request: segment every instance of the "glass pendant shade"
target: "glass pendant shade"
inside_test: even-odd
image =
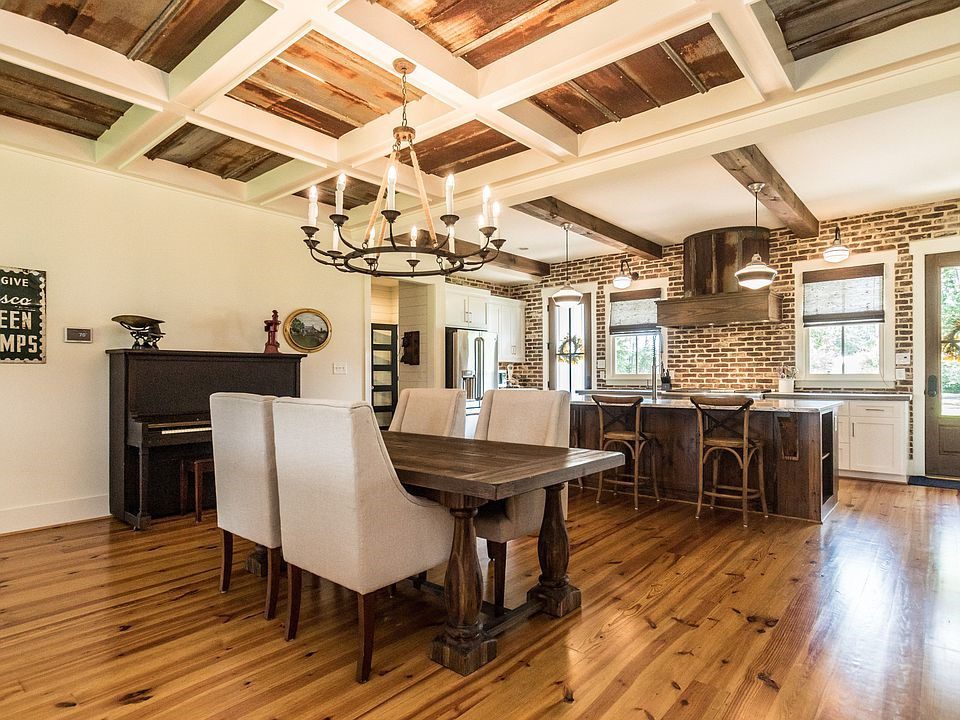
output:
[[[750,289],[760,289],[771,285],[777,274],[776,270],[765,264],[759,254],[754,254],[750,262],[746,266],[735,273],[735,276],[740,286]]]
[[[823,255],[824,260],[828,262],[835,263],[841,262],[845,260],[849,257],[850,253],[849,249],[841,243],[839,227],[835,227],[835,240],[824,250]]]
[[[619,272],[612,278],[612,285],[617,289],[627,289],[632,283],[633,279],[631,275],[627,261],[622,260]]]
[[[578,291],[569,285],[566,285],[553,294],[552,298],[558,307],[562,309],[569,309],[577,306],[581,303],[582,297],[582,293]]]

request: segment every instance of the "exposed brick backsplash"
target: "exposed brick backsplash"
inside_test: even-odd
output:
[[[823,221],[819,238],[798,239],[786,228],[771,231],[770,261],[779,273],[771,289],[783,297],[783,320],[778,323],[748,323],[688,328],[673,328],[668,331],[669,363],[675,387],[710,387],[728,389],[752,389],[775,388],[780,365],[796,365],[794,328],[795,310],[793,262],[817,258],[833,239],[834,227],[839,225],[844,244],[854,253],[896,250],[895,279],[895,347],[898,352],[913,352],[913,278],[909,242],[960,233],[960,198]],[[489,289],[493,294],[526,300],[526,363],[514,364],[514,375],[522,386],[543,387],[542,353],[545,346],[542,322],[541,289],[562,284],[563,263],[551,266],[551,275],[537,282],[520,286],[504,286],[457,278],[456,283]],[[570,261],[571,282],[597,282],[604,286],[615,275],[623,258],[627,258],[641,279],[669,278],[667,298],[682,297],[682,243],[665,247],[662,259],[647,261],[621,254]],[[605,296],[594,298],[597,332],[602,336],[606,310]],[[912,377],[908,369],[908,378],[897,382],[891,390],[912,392]],[[605,359],[605,342],[595,338],[597,360]],[[597,387],[605,387],[604,371],[597,371]]]

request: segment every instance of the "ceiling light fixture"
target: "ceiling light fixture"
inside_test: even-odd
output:
[[[844,261],[849,257],[850,251],[841,241],[839,226],[837,225],[835,229],[834,241],[823,251],[823,259],[828,262],[837,263]]]
[[[776,270],[764,263],[759,253],[755,253],[750,261],[746,266],[735,272],[735,276],[739,285],[749,289],[759,289],[770,286],[777,274]],[[755,194],[755,219],[754,236],[756,239],[759,235],[758,217],[759,195],[765,185],[762,181],[748,184],[748,189]]]
[[[582,298],[582,293],[573,288],[570,284],[569,273],[569,231],[572,224],[565,222],[562,226],[565,232],[565,257],[566,279],[565,285],[551,296],[553,300],[560,309],[570,309],[580,305]]]
[[[412,62],[402,58],[394,61],[394,69],[399,73],[402,102],[401,124],[393,130],[394,144],[376,196],[376,201],[361,243],[354,245],[342,234],[342,228],[349,218],[343,212],[343,192],[347,180],[342,173],[336,186],[335,213],[329,216],[334,226],[330,250],[322,249],[317,239],[318,195],[316,186],[309,188],[308,223],[301,228],[305,234],[304,241],[315,261],[343,272],[354,272],[380,277],[417,277],[447,275],[463,271],[475,271],[495,259],[505,241],[496,230],[501,206],[491,202],[489,187],[483,187],[482,210],[477,223],[484,240],[473,252],[458,254],[455,249],[455,224],[460,218],[454,213],[453,202],[454,179],[452,173],[445,181],[445,213],[439,217],[447,232],[438,238],[424,187],[423,176],[414,147],[415,129],[407,124],[407,75],[416,68]],[[394,237],[394,224],[401,214],[396,208],[397,160],[402,149],[407,149],[418,189],[420,202],[425,218],[425,242],[418,243],[416,230],[411,230],[409,244],[400,245]],[[382,254],[407,253],[409,269],[380,268]],[[423,258],[435,260],[436,268],[417,269]]]
[[[639,273],[630,269],[629,261],[624,257],[620,262],[620,270],[612,280],[612,285],[617,289],[626,289],[635,281],[639,279]]]

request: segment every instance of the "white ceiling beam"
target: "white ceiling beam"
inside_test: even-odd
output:
[[[711,25],[731,56],[747,79],[764,97],[779,96],[792,92],[794,88],[790,77],[775,49],[752,9],[741,0],[718,0],[720,10],[711,20]]]
[[[181,113],[170,111],[156,111],[134,105],[96,140],[95,150],[96,162],[100,165],[121,170],[186,123]]]
[[[0,143],[7,147],[45,157],[54,158],[75,164],[90,165],[94,163],[95,149],[95,141],[7,116],[0,115]]]
[[[339,174],[339,170],[327,168],[320,168],[310,163],[294,160],[259,176],[246,183],[246,201],[262,205],[273,202],[293,194],[313,185],[321,183]]]
[[[489,126],[532,149],[537,150],[556,160],[560,160],[575,157],[579,150],[579,137],[575,132],[529,101],[522,101],[500,110],[482,109],[478,111],[478,117]]]

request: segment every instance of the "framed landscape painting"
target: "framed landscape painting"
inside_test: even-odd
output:
[[[301,308],[289,314],[283,323],[283,334],[288,344],[295,349],[302,352],[315,352],[324,348],[331,338],[331,327],[328,318],[320,311],[308,308]]]

